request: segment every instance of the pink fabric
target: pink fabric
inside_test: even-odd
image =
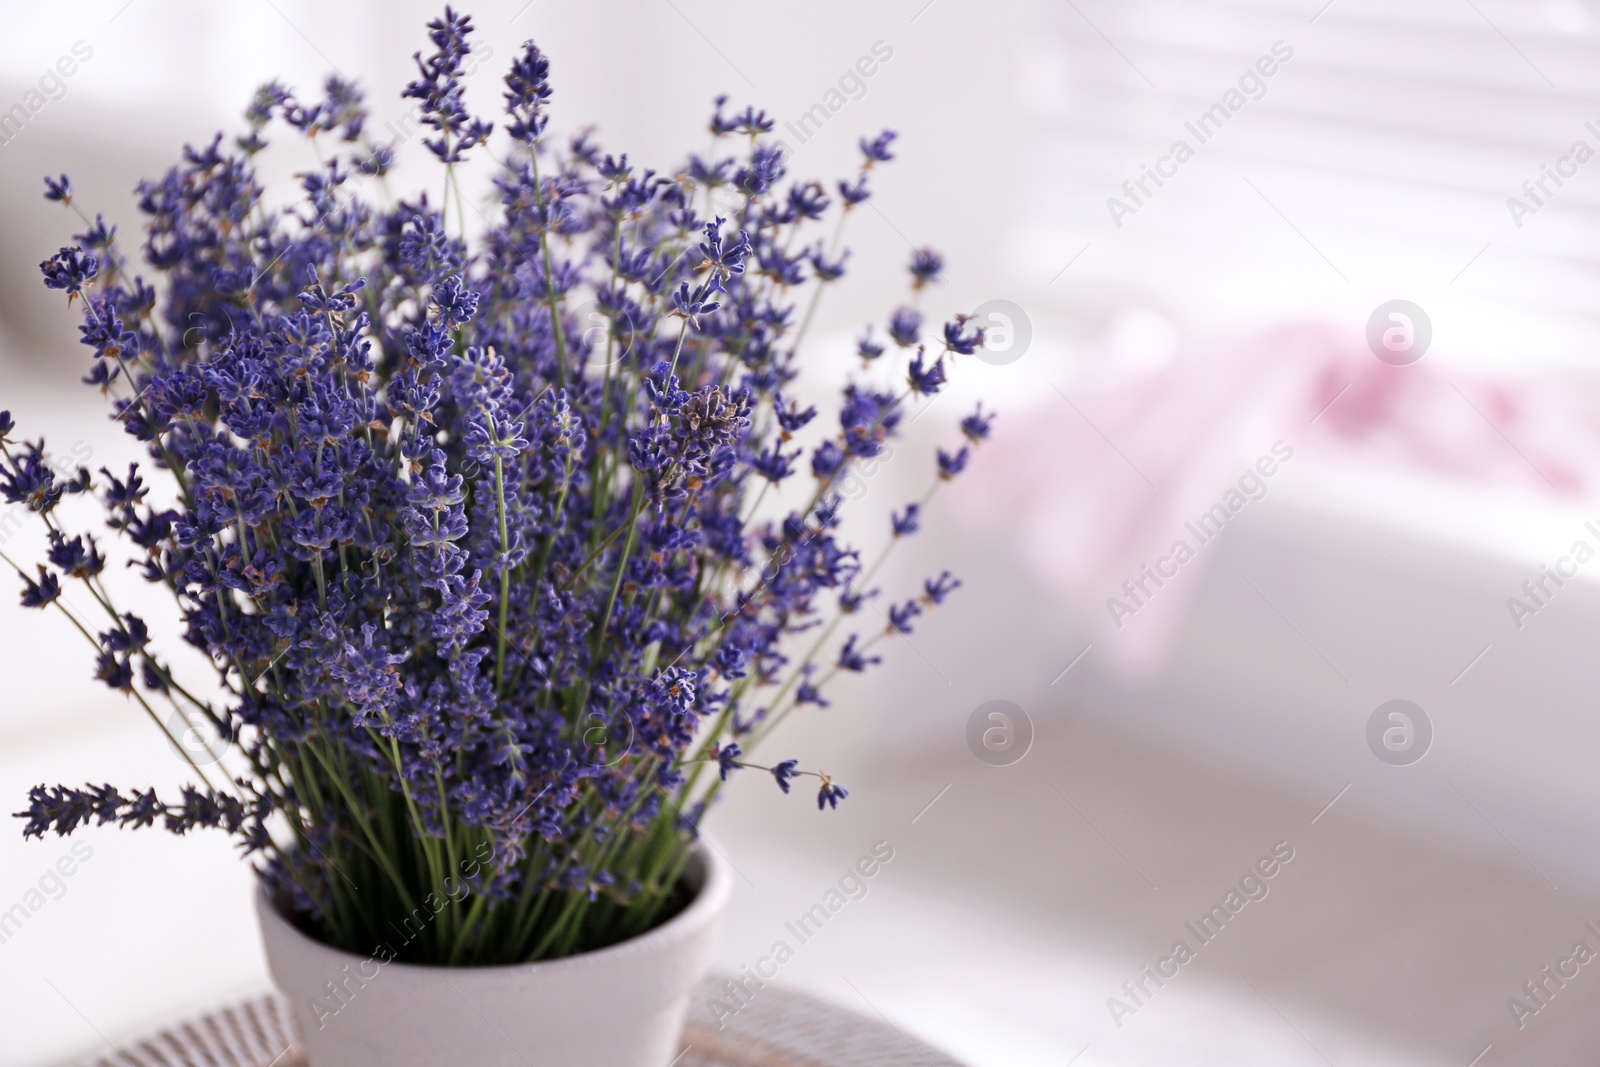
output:
[[[1266,462],[1265,495],[1294,466],[1343,456],[1417,468],[1482,483],[1515,484],[1568,495],[1592,489],[1600,478],[1600,435],[1572,394],[1551,383],[1520,382],[1450,369],[1435,352],[1409,367],[1382,363],[1361,343],[1324,326],[1304,325],[1275,330],[1246,340],[1221,340],[1186,346],[1159,369],[1127,372],[1114,350],[1105,352],[1072,380],[1057,377],[1053,387],[1063,395],[1020,418],[1001,417],[992,451],[983,456],[976,492],[989,506],[971,514],[1001,515],[1021,539],[1029,563],[1084,612],[1111,662],[1140,673],[1159,664],[1216,546],[1203,544],[1189,525],[1219,501],[1280,441],[1294,456]],[[1106,598],[1137,604],[1121,588],[1172,550],[1181,538],[1196,554],[1159,588],[1147,581],[1137,613],[1114,622]],[[1250,500],[1237,514],[1262,504]]]

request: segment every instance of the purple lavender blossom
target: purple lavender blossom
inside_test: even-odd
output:
[[[913,279],[912,284],[913,289],[921,289],[930,284],[943,280],[944,258],[932,249],[924,248],[914,251],[909,267]]]
[[[787,794],[797,776],[819,778],[818,808],[836,808],[848,790],[791,759],[763,768],[747,756],[795,708],[826,708],[830,680],[877,664],[876,643],[945,599],[958,583],[947,572],[890,610],[888,631],[837,639],[836,622],[872,596],[854,585],[869,569],[843,537],[844,481],[900,434],[906,398],[944,385],[946,358],[889,359],[870,331],[860,343],[861,375],[843,385],[837,428],[793,400],[809,301],[845,271],[832,218],[867,199],[865,170],[893,158],[891,130],[862,142],[863,168],[832,202],[821,182],[791,179],[766,112],[715,109],[712,156],[658,175],[580,135],[563,147],[550,134],[550,60],[529,41],[513,62],[494,122],[468,108],[464,90],[472,20],[446,8],[403,96],[418,105],[446,190],[379,203],[363,195],[363,176],[390,173],[394,149],[369,140],[362,90],[336,76],[310,101],[273,82],[251,98],[242,135],[187,147],[176,167],[140,185],[143,265],[100,217],[40,267],[46,285],[82,310],[89,383],[110,399],[114,422],[146,447],[149,460],[118,473],[62,468],[0,412],[0,494],[49,523],[40,562],[14,562],[25,606],[63,615],[92,646],[93,675],[157,722],[198,714],[234,745],[222,765],[191,759],[197,783],[173,793],[38,785],[21,813],[26,837],[96,825],[228,832],[308,930],[349,951],[366,952],[423,900],[459,882],[473,899],[419,934],[400,958],[439,964],[522,962],[592,949],[641,933],[667,913],[700,818],[734,768],[761,768]],[[217,672],[206,686],[181,678],[142,618],[116,608],[109,555],[93,537],[63,527],[63,499],[87,494],[98,502],[138,574],[173,598],[186,640]],[[269,201],[254,164],[277,130],[317,141],[325,162],[300,177],[299,203]],[[495,219],[479,233],[454,177],[465,163],[494,167]],[[902,307],[884,328],[898,346],[917,347],[923,315]],[[808,464],[813,478],[797,508],[765,493]],[[896,543],[925,521],[927,498],[890,517]],[[939,455],[937,486],[967,465],[966,447]],[[66,175],[46,180],[46,198],[79,211]],[[988,438],[991,417],[980,410],[961,424],[969,446]],[[918,286],[943,270],[938,256],[917,254]],[[963,354],[972,342],[959,317],[945,348]]]

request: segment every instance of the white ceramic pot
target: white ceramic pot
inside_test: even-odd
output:
[[[680,1038],[692,989],[710,968],[733,885],[729,863],[703,841],[694,849],[684,875],[696,896],[680,914],[640,937],[597,951],[546,962],[488,967],[444,967],[388,962],[344,952],[309,938],[281,915],[265,891],[257,891],[257,907],[270,973],[292,1007],[313,1067],[668,1067],[681,1052]]]

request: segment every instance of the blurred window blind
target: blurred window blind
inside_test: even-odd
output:
[[[1106,298],[1136,299],[1186,320],[1237,324],[1312,315],[1359,321],[1378,303],[1397,296],[1418,301],[1434,319],[1436,342],[1488,359],[1589,361],[1600,322],[1596,263],[1600,173],[1600,141],[1600,49],[1593,6],[1585,0],[1244,0],[1066,0],[1051,6],[1053,33],[1019,47],[1017,93],[1032,121],[1041,182],[1029,215],[1048,224],[1021,238],[1031,266],[1053,271],[1086,244],[1083,262],[1119,290]]]

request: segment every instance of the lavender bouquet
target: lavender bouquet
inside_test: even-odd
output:
[[[681,906],[679,877],[705,808],[739,769],[767,772],[784,792],[812,777],[819,807],[837,807],[846,788],[790,759],[759,765],[746,755],[800,705],[827,706],[827,682],[879,662],[874,650],[958,585],[944,572],[910,598],[878,605],[871,566],[841,540],[841,483],[857,465],[881,456],[912,404],[941,390],[950,361],[983,341],[963,315],[925,343],[923,316],[910,304],[860,341],[861,374],[843,388],[836,429],[787,396],[821,291],[845,275],[842,224],[868,197],[872,168],[891,159],[892,132],[862,142],[862,170],[831,193],[816,181],[790,181],[763,112],[712,116],[713,151],[666,175],[602,152],[586,133],[561,146],[547,133],[548,59],[529,42],[506,74],[501,136],[466,107],[461,82],[472,24],[446,8],[403,96],[416,100],[427,148],[442,166],[438,198],[390,199],[393,147],[368,139],[361,91],[336,77],[316,104],[269,83],[252,100],[243,136],[185,150],[180,166],[140,186],[147,282],[100,218],[88,222],[66,177],[47,180],[47,198],[77,211],[87,229],[42,266],[45,283],[82,307],[89,384],[111,399],[115,421],[149,449],[146,466],[65,475],[0,412],[0,491],[44,520],[47,563],[17,568],[26,606],[59,611],[96,648],[96,676],[171,734],[175,709],[203,719],[224,751],[189,754],[197,781],[175,796],[97,785],[32,789],[24,834],[68,833],[85,824],[227,830],[310,934],[362,953],[405,917],[430,917],[399,958],[440,965],[534,961],[596,948],[643,932]],[[94,498],[145,580],[170,590],[189,641],[216,669],[204,684],[180,680],[141,618],[117,607],[101,542],[65,526],[72,496]],[[299,177],[305,200],[284,208],[267,201],[253,165],[280,122],[313,145],[319,164]],[[961,423],[967,442],[938,452],[932,486],[960,474],[991,423],[981,409]],[[492,156],[495,168],[493,222],[461,192],[463,161]],[[889,548],[917,529],[926,498],[890,515]],[[942,270],[937,255],[918,251],[911,262],[913,301]]]

